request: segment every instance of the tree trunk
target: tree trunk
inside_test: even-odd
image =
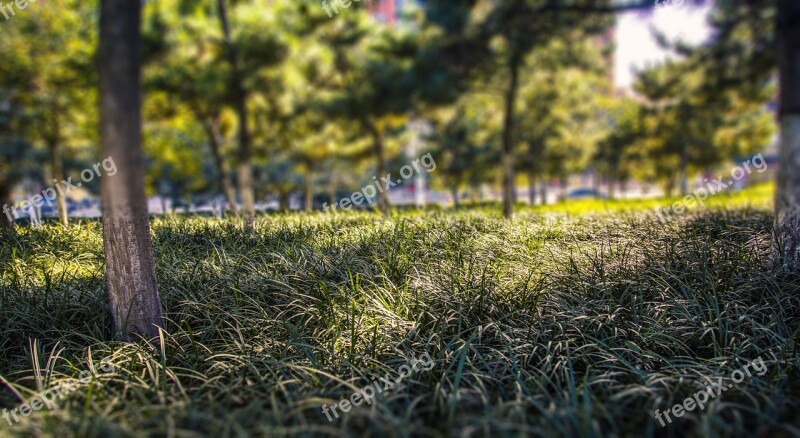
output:
[[[289,192],[280,192],[279,195],[279,210],[282,212],[288,212],[290,209],[290,196]]]
[[[231,38],[231,33],[227,15],[226,0],[217,0],[221,24],[225,41],[227,56],[232,69],[230,86],[239,120],[239,143],[237,171],[238,182],[242,200],[242,216],[244,228],[251,231],[254,227],[255,215],[255,198],[253,184],[253,174],[251,162],[252,153],[250,136],[247,124],[246,92],[243,88],[239,58]]]
[[[682,197],[686,196],[688,192],[688,160],[686,148],[686,142],[683,142],[683,146],[681,147],[680,160],[680,192]]]
[[[563,176],[559,178],[560,194],[559,196],[561,201],[566,201],[568,198],[568,179]]]
[[[2,204],[4,209],[0,218],[0,233],[6,232],[11,233],[16,233],[15,212],[10,208],[13,207],[13,202],[11,199],[11,186],[4,177],[0,176],[0,204]]]
[[[545,174],[540,174],[540,199],[541,205],[548,205],[548,182]]]
[[[514,108],[518,86],[519,63],[516,56],[512,55],[509,63],[510,83],[505,98],[505,109],[503,133],[503,147],[502,156],[503,178],[503,213],[505,218],[510,218],[513,214],[513,203],[515,198],[514,145],[513,133],[514,129]]]
[[[778,7],[777,18],[777,34],[780,82],[780,109],[779,116],[781,143],[775,202],[775,212],[776,220],[774,234],[774,246],[773,261],[777,267],[794,271],[800,270],[800,174],[798,170],[800,166],[800,3],[796,0],[781,0]]]
[[[458,188],[454,186],[455,187],[451,187],[451,195],[453,199],[454,206],[455,210],[460,208],[459,200],[458,195],[459,197]]]
[[[547,172],[545,143],[542,143],[539,152],[539,157],[537,161],[537,166],[539,171],[540,179],[540,199],[541,205],[547,205],[547,188],[548,182],[546,176]]]
[[[527,177],[529,186],[529,204],[532,206],[536,204],[536,176],[535,171],[531,169],[528,173]]]
[[[383,215],[386,216],[389,214],[390,206],[390,201],[388,195],[389,188],[387,183],[381,181],[386,175],[385,153],[383,141],[377,128],[370,122],[364,122],[366,128],[371,134],[373,138],[373,144],[376,162],[378,180],[376,181],[380,186],[378,198],[378,206]]]
[[[116,176],[102,179],[102,217],[109,300],[118,340],[130,341],[137,336],[151,338],[159,335],[158,327],[163,326],[163,314],[156,281],[154,255],[151,243],[149,218],[144,188],[144,162],[141,143],[140,60],[141,46],[140,41],[141,3],[124,0],[101,0],[99,56],[100,90],[100,139],[104,156],[113,156],[120,165]]]
[[[55,181],[53,184],[61,184],[61,181],[65,179],[63,168],[63,161],[62,150],[60,142],[59,135],[55,134],[52,138],[48,140],[48,148],[50,153],[52,176]],[[59,215],[60,222],[64,227],[68,226],[68,215],[67,202],[65,198],[59,190],[56,190],[56,199]],[[56,126],[56,132],[59,130]],[[80,184],[79,182],[76,186]]]
[[[618,177],[618,173],[615,167],[614,169],[611,170],[608,180],[608,199],[613,200],[616,196],[616,186]]]
[[[305,204],[305,211],[313,211],[313,205],[313,170],[309,167],[304,176]]]
[[[201,122],[206,129],[209,140],[212,157],[219,177],[219,181],[225,197],[229,205],[229,211],[232,216],[236,217],[238,214],[235,192],[234,188],[230,180],[222,158],[220,149],[222,142],[222,137],[219,131],[218,121],[212,118],[208,120],[201,120]]]

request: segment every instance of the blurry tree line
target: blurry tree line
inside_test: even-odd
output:
[[[302,192],[305,209],[313,208],[315,196],[333,202],[337,194],[390,171],[410,140],[409,123],[422,120],[434,126],[425,143],[439,163],[433,185],[452,194],[457,206],[465,189],[477,197],[482,186],[502,186],[505,215],[511,216],[518,186],[528,184],[529,203],[544,202],[553,183],[565,191],[568,176],[590,169],[612,197],[631,180],[661,184],[667,193],[686,192],[690,174],[710,169],[731,157],[759,153],[774,135],[774,116],[765,107],[775,96],[774,0],[755,8],[748,2],[717,2],[711,19],[718,38],[699,48],[662,41],[684,56],[640,73],[636,88],[639,98],[617,96],[609,77],[611,46],[601,40],[614,25],[614,11],[629,8],[648,13],[652,2],[507,0],[431,0],[424,7],[408,8],[397,26],[382,25],[358,5],[331,19],[318,4],[288,0],[161,0],[144,3],[142,19],[143,121],[147,193],[175,200],[224,195],[230,214],[243,216],[245,226],[252,227],[255,201],[274,194],[287,209],[290,194]],[[98,1],[60,0],[36,5],[0,27],[0,190],[0,202],[9,202],[10,189],[26,177],[47,183],[78,171],[97,156]],[[381,211],[388,211],[390,201],[384,192],[376,201]],[[67,223],[65,200],[58,199],[61,221]]]

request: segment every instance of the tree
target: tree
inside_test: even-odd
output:
[[[50,187],[53,179],[60,181],[66,179],[65,158],[72,148],[88,144],[87,126],[92,126],[96,117],[91,104],[94,100],[95,80],[92,63],[96,46],[96,37],[91,26],[85,24],[94,19],[95,10],[93,2],[66,1],[62,8],[32,8],[26,11],[25,19],[6,23],[0,31],[0,51],[7,57],[0,80],[0,88],[13,93],[16,101],[22,107],[27,123],[20,126],[26,130],[18,133],[34,145],[47,151],[50,178],[43,181],[45,186]],[[59,192],[55,192],[61,224],[66,226],[68,222],[66,198]]]
[[[220,23],[223,31],[225,47],[228,61],[231,69],[230,90],[239,120],[239,128],[238,137],[239,145],[237,157],[237,173],[239,188],[242,200],[242,216],[244,228],[251,231],[254,227],[255,215],[255,200],[253,184],[252,155],[250,133],[248,126],[247,97],[243,84],[242,67],[237,49],[232,39],[227,9],[226,0],[217,0]]]
[[[777,36],[780,82],[780,130],[781,134],[780,153],[780,163],[776,192],[775,205],[776,224],[775,229],[776,259],[781,266],[795,271],[800,270],[800,175],[798,171],[800,167],[800,3],[793,0],[780,0],[778,4],[778,14]]]
[[[470,93],[463,96],[454,106],[452,110],[446,109],[439,110],[433,117],[436,123],[429,139],[434,146],[434,152],[437,157],[437,171],[446,187],[453,197],[454,207],[459,208],[460,190],[466,186],[475,186],[487,181],[493,175],[492,171],[499,161],[499,155],[496,147],[491,146],[499,136],[500,120],[493,108],[491,97],[484,94]]]
[[[225,67],[224,48],[219,46],[219,36],[213,31],[217,18],[212,16],[212,8],[202,2],[165,2],[150,5],[151,11],[146,10],[145,19],[146,64],[145,79],[148,89],[166,92],[170,98],[168,103],[159,102],[158,108],[162,114],[153,114],[156,119],[169,118],[175,113],[190,112],[206,136],[209,153],[216,175],[219,189],[226,198],[230,214],[236,217],[238,213],[235,189],[230,177],[225,151],[231,129],[235,124],[227,109],[226,82],[230,75]],[[158,93],[151,93],[147,97],[145,108],[149,102],[162,96]],[[150,154],[156,161],[162,156]]]
[[[606,16],[579,10],[583,7],[591,10],[598,2],[592,1],[564,5],[558,2],[535,0],[509,0],[494,3],[484,22],[485,34],[499,37],[499,41],[495,42],[498,59],[498,69],[505,72],[504,77],[505,84],[502,168],[503,172],[503,213],[506,218],[512,217],[516,186],[515,169],[515,146],[517,142],[517,133],[515,127],[515,116],[520,83],[520,70],[524,67],[525,59],[532,50],[565,36],[581,39],[588,35],[597,34],[605,30],[612,24]],[[532,33],[531,28],[537,29]]]
[[[154,255],[151,242],[149,220],[144,189],[143,153],[141,145],[140,58],[141,42],[140,38],[141,4],[126,0],[101,0],[99,63],[100,85],[100,137],[103,154],[114,158],[119,165],[118,172],[114,177],[102,180],[103,234],[109,298],[116,334],[120,340],[129,341],[135,336],[156,337],[163,322],[162,309],[156,281]]]

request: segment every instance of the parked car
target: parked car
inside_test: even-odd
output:
[[[571,191],[567,194],[568,199],[587,199],[591,198],[596,199],[607,199],[607,195],[604,194],[595,189],[591,188],[579,188]]]

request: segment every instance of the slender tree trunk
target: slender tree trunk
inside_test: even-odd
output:
[[[229,211],[232,216],[236,217],[238,214],[235,191],[233,185],[230,180],[222,158],[221,152],[222,136],[219,130],[218,121],[212,118],[205,120],[200,121],[206,129],[209,140],[212,157],[219,177],[219,181],[224,194],[229,205]]]
[[[545,143],[542,143],[539,152],[539,156],[537,161],[537,165],[539,173],[540,179],[540,199],[541,205],[547,205],[547,188],[548,183],[547,178],[547,169]]]
[[[48,147],[50,154],[52,176],[55,181],[53,184],[60,184],[65,178],[63,168],[63,161],[62,148],[60,142],[59,135],[55,134],[52,138],[48,140]],[[64,227],[68,226],[68,215],[67,202],[65,198],[59,190],[56,190],[56,199],[59,215],[60,222]],[[56,131],[59,131],[56,126]]]
[[[565,202],[568,198],[568,180],[566,177],[562,176],[559,180],[560,192],[560,200]]]
[[[608,199],[613,200],[616,196],[616,186],[618,177],[618,173],[615,167],[614,169],[611,170],[610,175],[608,181]]]
[[[774,245],[773,262],[777,267],[794,271],[800,270],[800,171],[800,96],[800,3],[796,0],[780,0],[777,15],[777,32],[780,84],[780,155],[775,202],[775,212],[776,220],[774,232]]]
[[[314,176],[313,171],[309,166],[304,176],[305,206],[305,211],[313,211],[313,180]]]
[[[451,194],[453,200],[455,210],[460,208],[458,187],[457,186],[454,186],[450,188]]]
[[[247,126],[248,122],[246,102],[247,96],[243,87],[239,57],[231,38],[231,33],[227,15],[226,0],[217,0],[218,9],[226,47],[227,57],[232,69],[230,85],[239,121],[239,144],[237,170],[238,183],[242,199],[242,216],[244,228],[251,231],[254,227],[255,215],[255,198],[253,184],[253,175],[251,159],[252,155],[250,134]]]
[[[328,200],[329,204],[333,205],[336,201],[336,194],[338,183],[335,171],[330,171],[330,177],[329,186],[327,191],[328,193]]]
[[[15,217],[15,212],[10,208],[13,207],[13,202],[11,199],[11,186],[4,177],[0,176],[0,202],[3,206],[4,211],[0,217],[0,233],[6,232],[9,233],[15,233],[16,228]]]
[[[381,181],[381,179],[386,176],[385,151],[382,137],[377,128],[370,122],[364,122],[366,128],[371,134],[373,138],[373,148],[375,156],[378,180],[378,184],[381,186],[378,197],[378,206],[383,215],[388,216],[390,209],[390,201],[388,195],[389,188],[387,183]]]
[[[280,192],[279,195],[279,210],[282,212],[288,212],[290,209],[290,196],[289,192]]]
[[[528,188],[529,194],[529,204],[532,206],[536,204],[536,174],[533,169],[529,169],[527,177],[528,181],[529,189]]]
[[[682,197],[686,196],[688,192],[688,158],[686,148],[686,142],[684,142],[681,148],[680,159],[680,182],[679,180],[680,188],[680,192]]]
[[[513,204],[515,197],[514,148],[514,108],[518,87],[519,63],[516,56],[512,55],[509,65],[510,79],[510,83],[505,98],[505,109],[503,133],[503,147],[502,156],[503,178],[503,213],[505,218],[510,218],[513,214]]]
[[[130,341],[137,336],[148,338],[158,336],[158,327],[163,326],[163,314],[156,281],[154,255],[151,242],[149,220],[144,189],[144,162],[141,144],[140,61],[141,46],[140,42],[141,2],[125,0],[101,0],[99,57],[100,89],[100,139],[104,156],[111,156],[120,164],[117,175],[102,179],[102,217],[109,300],[118,340]]]

